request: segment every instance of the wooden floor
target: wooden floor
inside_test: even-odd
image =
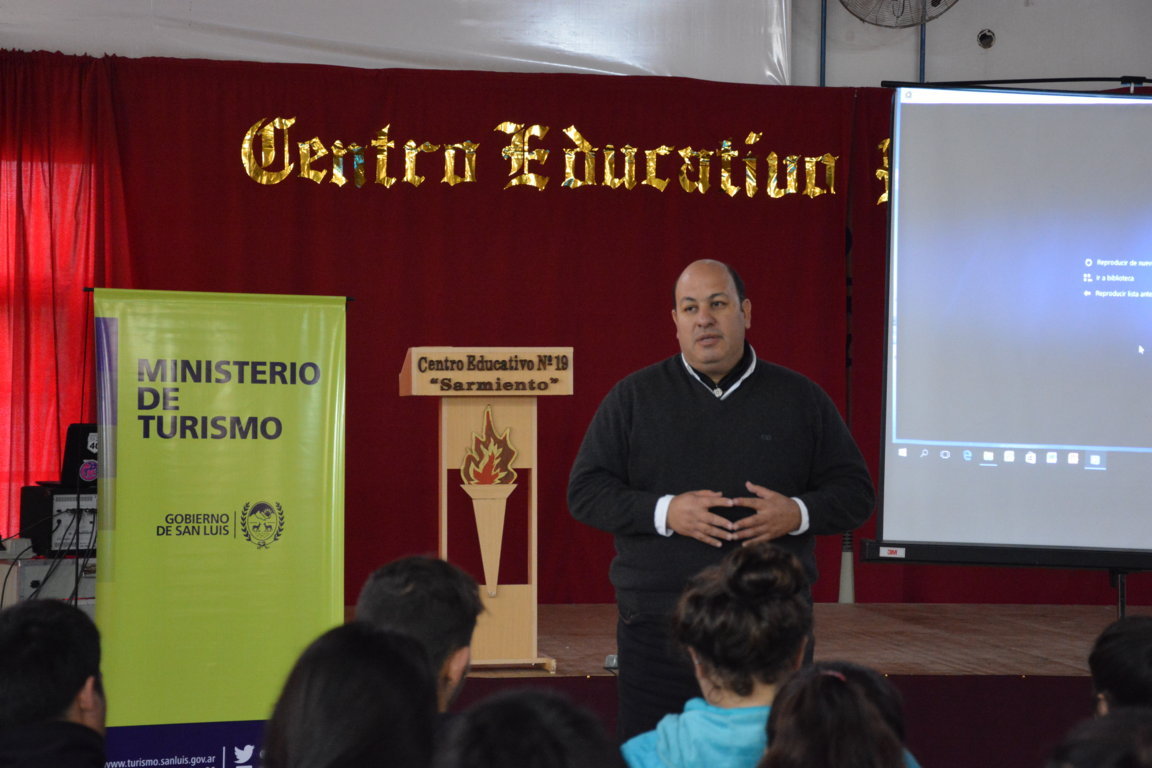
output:
[[[1116,607],[1096,606],[912,604],[839,604],[819,603],[815,605],[816,659],[845,659],[868,665],[888,675],[980,675],[1087,676],[1086,658],[1096,635],[1116,617]],[[584,605],[540,605],[538,646],[541,655],[556,658],[559,676],[590,676],[610,674],[603,667],[607,655],[615,652],[615,604]],[[479,668],[471,673],[477,677],[545,676],[547,671]],[[1152,607],[1129,608],[1129,614],[1152,613]]]

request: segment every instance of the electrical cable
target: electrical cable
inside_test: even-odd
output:
[[[33,548],[30,543],[12,560],[6,570],[2,586],[0,589],[0,610],[4,609],[4,599],[7,592],[7,587],[10,576],[16,569],[23,555]]]

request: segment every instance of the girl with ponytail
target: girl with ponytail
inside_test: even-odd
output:
[[[816,662],[796,673],[779,689],[767,723],[768,750],[757,768],[919,768],[918,761],[903,747],[904,725],[899,695],[882,676],[869,668],[846,662]]]

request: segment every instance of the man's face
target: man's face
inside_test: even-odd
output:
[[[733,282],[727,270],[717,262],[699,261],[690,265],[681,275],[676,285],[673,316],[682,353],[691,366],[717,381],[733,369],[742,357],[745,331],[750,325],[750,302],[746,299],[740,302]]]

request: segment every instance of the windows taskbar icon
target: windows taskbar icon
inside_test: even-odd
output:
[[[996,466],[1022,464],[1029,466],[1053,466],[1074,467],[1092,470],[1103,470],[1107,468],[1107,453],[1099,451],[1089,451],[1074,449],[1053,450],[1038,448],[1002,448],[982,447],[958,448],[930,448],[922,446],[896,445],[897,458],[935,459],[942,461],[952,461],[958,459],[962,462],[982,466]]]

